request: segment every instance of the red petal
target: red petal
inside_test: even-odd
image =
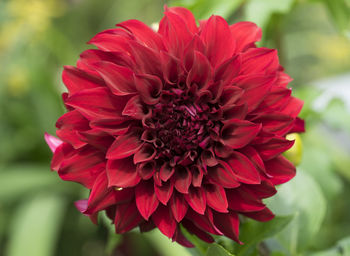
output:
[[[250,212],[257,211],[261,210],[265,208],[265,206],[261,201],[261,200],[257,198],[251,193],[245,189],[239,188],[237,189],[226,190],[226,194],[228,202],[228,206],[230,210],[241,212]]]
[[[243,94],[237,104],[241,104],[246,103],[248,107],[248,112],[250,112],[258,107],[258,106],[264,99],[265,95],[267,95],[276,79],[275,75],[262,75],[256,74],[258,75],[240,76],[235,79],[236,85],[245,90]]]
[[[201,229],[197,227],[190,221],[186,219],[185,218],[182,222],[182,224],[186,229],[188,232],[195,235],[202,240],[208,243],[213,243],[215,240],[208,234]]]
[[[221,142],[225,145],[233,149],[241,148],[245,146],[253,140],[259,132],[261,128],[261,125],[250,122],[245,120],[233,119],[225,123],[221,130]]]
[[[105,170],[105,161],[104,154],[97,150],[91,147],[85,147],[74,152],[76,153],[70,157],[66,157],[63,161],[58,171],[58,173],[63,180],[73,181],[78,182],[82,184],[88,188],[92,187],[98,175]]]
[[[163,182],[161,186],[159,186],[155,183],[154,182],[154,187],[155,193],[158,199],[162,204],[166,205],[168,202],[173,192],[173,188],[174,186],[173,182],[169,181],[165,182]]]
[[[80,58],[77,63],[77,67],[86,71],[92,74],[99,76],[98,72],[97,72],[93,66],[94,63],[103,61],[110,62],[111,62],[120,66],[123,66],[131,68],[133,67],[133,62],[131,56],[129,55],[125,52],[109,52],[103,51],[96,49],[87,49],[89,50],[85,50],[81,55],[80,53]]]
[[[242,53],[242,60],[241,73],[244,74],[265,73],[272,72],[276,72],[280,65],[279,64],[278,56],[277,54],[277,50],[273,49],[264,48],[260,47],[262,48],[252,48],[247,50],[246,52]]]
[[[289,100],[288,104],[282,109],[281,108],[281,113],[288,115],[292,117],[297,117],[297,116],[300,112],[302,108],[304,103],[303,101],[299,99],[294,97],[290,97]]]
[[[136,75],[135,74],[134,79],[136,86],[136,88],[140,94],[142,99],[146,104],[153,105],[159,102],[159,98],[162,88],[163,87],[162,82],[158,77],[150,75]]]
[[[255,24],[251,22],[239,22],[230,26],[230,31],[231,29],[232,36],[236,42],[236,52],[239,52],[244,51],[248,48],[253,46],[256,41],[260,41],[261,39],[262,33],[261,28],[260,28]]]
[[[166,181],[174,174],[174,167],[172,167],[168,164],[170,163],[164,163],[160,169],[160,174],[159,172],[161,180]]]
[[[202,230],[215,235],[223,235],[223,234],[214,224],[212,218],[212,216],[208,216],[213,214],[208,214],[208,207],[205,215],[203,215],[199,214],[191,209],[192,208],[189,208],[187,213],[186,218],[187,219],[192,222],[195,226]]]
[[[113,195],[115,191],[111,188],[107,188],[107,177],[106,175],[103,171],[95,180],[95,182],[91,190],[88,201],[88,206],[85,212],[83,213],[88,214],[92,214],[105,209],[109,206],[115,204],[115,199]]]
[[[107,159],[121,159],[132,155],[139,151],[141,147],[144,144],[139,140],[139,135],[133,132],[134,133],[129,133],[125,135],[118,136],[108,150],[106,156]]]
[[[149,182],[144,181],[137,185],[135,189],[135,193],[136,205],[140,213],[145,220],[148,220],[149,218],[154,212],[157,208],[159,204],[159,202],[154,191],[153,184],[153,182]]]
[[[133,71],[128,68],[114,64],[110,62],[103,61],[99,62],[93,64],[94,67],[104,80],[113,93],[114,94],[120,96],[132,94],[135,94],[136,92],[135,84],[133,82]]]
[[[234,151],[233,151],[231,155],[228,159],[224,160],[228,163],[235,174],[237,180],[243,183],[250,184],[259,184],[261,181],[259,172],[256,169],[250,160],[244,155],[238,152]]]
[[[155,161],[147,161],[149,162],[145,162],[137,165],[137,170],[139,174],[142,179],[147,180],[151,178],[155,172],[156,170],[156,165]]]
[[[294,177],[296,173],[296,170],[294,165],[283,156],[279,156],[269,161],[265,161],[266,172],[273,177],[269,179],[272,183],[276,185],[284,183],[288,181]]]
[[[294,126],[289,132],[292,133],[294,132],[299,133],[305,132],[305,121],[301,119],[298,117],[295,119]]]
[[[231,213],[214,213],[214,222],[217,227],[222,231],[224,235],[230,238],[240,244],[242,244],[239,239],[238,237],[239,233],[239,219],[237,214],[233,212],[229,212]]]
[[[192,180],[192,176],[190,172],[185,168],[180,166],[178,166],[175,171],[175,183],[174,183],[176,190],[180,192],[180,193],[187,194],[188,192],[188,190]]]
[[[117,29],[112,29],[103,31],[94,36],[88,43],[94,45],[100,49],[105,51],[114,52],[126,52],[130,53],[130,45],[129,45],[131,38],[132,40],[131,35],[130,35],[124,30],[119,28]]]
[[[254,164],[257,169],[265,173],[267,173],[266,172],[265,168],[264,163],[257,151],[252,147],[250,146],[248,146],[240,150],[240,152],[247,156],[250,161]]]
[[[273,219],[275,215],[267,208],[264,208],[263,210],[255,212],[249,212],[241,213],[248,217],[258,221],[264,222],[269,221]]]
[[[277,193],[277,191],[274,186],[272,182],[268,180],[262,180],[261,184],[255,185],[248,185],[244,186],[245,190],[251,191],[250,192],[260,199],[267,198],[272,196]]]
[[[225,60],[231,56],[235,49],[235,42],[233,41],[229,27],[226,21],[222,17],[218,16],[211,16],[207,22],[203,25],[202,30],[200,36],[207,48],[207,55],[209,60],[214,67],[220,64]]]
[[[108,185],[109,187],[114,186],[124,188],[128,187],[132,187],[138,184],[141,179],[136,170],[136,166],[134,164],[132,160],[132,157],[128,157],[130,158],[126,158],[117,160],[108,160],[107,163],[107,170],[106,168],[108,179]]]
[[[204,165],[212,167],[218,164],[218,162],[216,158],[214,153],[210,150],[204,150],[201,154],[201,160]]]
[[[200,167],[196,166],[195,166],[191,168],[192,176],[192,185],[195,187],[201,187],[203,176],[203,171]]]
[[[198,30],[195,18],[191,12],[187,9],[182,7],[169,7],[171,8],[166,8],[166,11],[169,12],[174,13],[183,19],[183,20],[186,25],[186,26],[191,33],[195,33],[199,31]]]
[[[188,240],[187,239],[183,234],[182,235],[181,229],[177,229],[173,237],[173,241],[175,241],[181,245],[188,248],[192,248],[195,246]]]
[[[70,66],[65,66],[62,75],[62,79],[69,92],[70,95],[80,92],[81,90],[97,88],[105,85],[103,80],[100,78],[96,76],[91,75],[77,68]]]
[[[276,113],[264,113],[254,118],[250,119],[252,122],[257,123],[261,123],[264,131],[272,133],[278,136],[284,136],[293,126],[294,122],[294,118],[291,117],[286,115],[275,112]]]
[[[155,224],[162,233],[166,236],[170,238],[173,237],[174,234],[177,227],[177,224],[175,220],[170,211],[170,208],[165,206],[159,205],[159,206],[155,212],[152,216],[152,219]]]
[[[184,20],[178,15],[173,12],[166,11],[162,20],[160,20],[158,33],[162,35],[164,39],[168,44],[169,52],[175,56],[180,57],[183,53],[184,48],[188,45],[192,38],[192,33],[188,29]]]
[[[219,99],[219,105],[223,106],[227,105],[231,105],[239,100],[244,93],[244,90],[236,86],[232,86],[224,88],[220,98]]]
[[[120,118],[120,114],[126,103],[125,97],[120,97],[114,96],[110,94],[108,88],[97,88],[84,90],[76,93],[67,99],[66,102],[67,105],[75,108],[84,116],[89,120],[94,119],[116,119]]]
[[[153,145],[146,143],[145,143],[137,153],[136,152],[133,158],[134,164],[135,164],[148,161],[153,159],[155,157],[156,153],[156,151]]]
[[[184,197],[189,205],[190,205],[192,209],[198,213],[203,215],[205,213],[206,205],[206,197],[205,193],[203,189],[199,187],[199,188],[192,187],[189,189],[189,193],[184,195]]]
[[[172,213],[176,221],[179,222],[183,219],[186,214],[188,207],[188,205],[183,196],[184,195],[182,195],[178,193],[173,193],[173,194],[169,202],[169,205],[172,211]]]
[[[208,167],[208,173],[207,177],[213,182],[224,187],[225,188],[235,188],[239,186],[240,186],[240,184],[237,180],[234,173],[233,172],[228,164],[223,161],[219,161],[219,165],[218,165],[214,167]]]
[[[160,60],[160,55],[159,51],[155,50],[152,49],[142,44],[138,43],[134,41],[130,41],[130,45],[132,49],[131,56],[133,56],[135,60],[136,65],[138,69],[138,72],[134,72],[139,74],[141,74],[139,73],[146,74],[155,75],[159,77],[162,77],[162,72]]]
[[[241,59],[240,55],[235,55],[223,63],[216,69],[214,77],[214,81],[217,81],[222,80],[224,86],[230,85],[233,79],[234,78],[239,74],[240,70],[241,63]]]
[[[223,116],[224,120],[240,119],[244,119],[246,116],[248,111],[248,107],[247,104],[243,104],[239,105],[227,105],[224,107],[223,108]]]
[[[116,232],[117,233],[121,234],[129,231],[140,224],[143,219],[142,218],[138,211],[134,202],[129,203],[117,205],[116,208],[115,217],[114,221]]]
[[[135,36],[136,40],[145,45],[151,48],[160,50],[164,49],[164,47],[161,36],[145,24],[137,20],[128,20],[121,23],[117,24],[117,26],[121,27],[132,33]]]
[[[255,145],[255,149],[259,152],[259,154],[264,161],[272,159],[284,152],[293,146],[294,142],[295,141],[290,141],[284,138],[280,138],[276,137],[263,144]]]
[[[80,131],[84,131],[90,129],[88,120],[83,117],[78,111],[74,110],[66,113],[57,120],[56,125],[58,129],[56,132],[57,136],[61,138],[64,141],[69,143],[75,148],[79,148],[87,144],[87,143],[80,140],[78,133]]]
[[[148,109],[144,107],[140,97],[141,96],[137,95],[128,100],[128,101],[123,110],[122,115],[130,116],[131,117],[135,119],[142,120],[148,113]]]
[[[228,212],[227,207],[228,209],[228,204],[226,196],[225,189],[221,186],[213,184],[205,184],[204,187],[206,197],[208,206],[209,206],[216,211],[226,213]]]
[[[194,55],[193,65],[187,77],[186,82],[186,83],[189,88],[194,83],[195,83],[202,88],[206,88],[208,82],[211,77],[212,73],[212,69],[208,60],[206,56],[205,56],[201,53],[195,50]]]

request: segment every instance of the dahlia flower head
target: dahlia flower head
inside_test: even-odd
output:
[[[288,181],[295,176],[295,167],[281,154],[293,145],[293,141],[286,140],[286,134],[304,131],[304,122],[297,117],[303,105],[303,101],[291,96],[291,89],[286,87],[291,80],[280,64],[276,50],[256,47],[255,42],[261,40],[261,29],[251,22],[240,22],[229,26],[221,16],[212,16],[207,20],[200,21],[198,26],[191,12],[182,7],[166,8],[164,16],[160,22],[158,32],[137,20],[130,20],[117,24],[116,28],[105,30],[93,37],[89,43],[99,48],[86,50],[81,54],[76,66],[65,66],[62,77],[68,92],[62,95],[67,112],[57,120],[57,138],[46,133],[46,139],[54,154],[50,167],[64,180],[78,182],[90,190],[89,198],[76,202],[76,208],[96,222],[99,211],[105,211],[114,224],[116,233],[123,233],[137,227],[143,232],[157,228],[166,236],[186,247],[194,246],[183,235],[181,226],[190,233],[207,242],[214,242],[211,234],[227,236],[240,244],[239,231],[240,215],[260,221],[268,221],[275,216],[261,201],[276,194],[275,186]]]

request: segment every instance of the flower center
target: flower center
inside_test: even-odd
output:
[[[151,124],[149,130],[150,135],[149,142],[152,142],[157,152],[157,158],[170,160],[171,165],[182,164],[180,165],[187,165],[195,161],[196,159],[207,146],[210,142],[210,135],[207,128],[214,128],[214,123],[209,120],[208,113],[212,107],[207,104],[202,104],[194,103],[193,98],[184,92],[186,91],[179,89],[164,90],[160,101],[154,107],[152,111],[152,116],[149,120]]]

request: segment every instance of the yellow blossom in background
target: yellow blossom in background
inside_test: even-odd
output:
[[[64,2],[53,0],[10,0],[5,5],[5,12],[7,13],[8,17],[3,23],[0,29],[0,54],[10,48],[17,39],[23,35],[24,32],[33,34],[29,37],[31,40],[36,38],[38,34],[42,33],[50,26],[52,18],[57,17],[63,14],[65,9]]]
[[[295,165],[299,165],[302,159],[302,155],[303,149],[302,140],[299,134],[295,133],[294,133],[286,135],[286,139],[293,141],[291,140],[294,140],[295,141],[293,146],[283,154],[289,160]]]

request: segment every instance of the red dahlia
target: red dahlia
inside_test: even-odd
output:
[[[261,39],[261,29],[251,22],[241,22],[231,25],[219,16],[213,16],[197,24],[191,12],[183,8],[167,8],[157,33],[140,21],[128,20],[98,34],[89,43],[99,48],[83,51],[75,67],[65,66],[62,77],[69,93],[63,93],[63,99],[68,112],[57,120],[57,135],[60,140],[46,134],[47,141],[54,153],[51,166],[63,180],[79,182],[91,191],[89,198],[76,203],[79,210],[96,222],[97,213],[104,210],[113,222],[117,233],[124,233],[138,226],[141,231],[147,231],[157,227],[163,234],[185,246],[193,246],[181,233],[180,225],[206,242],[213,242],[211,235],[224,235],[238,242],[239,224],[239,214],[261,221],[268,221],[274,216],[261,200],[276,194],[275,185],[289,181],[295,174],[295,167],[281,154],[292,146],[293,142],[285,138],[288,133],[304,131],[303,121],[297,117],[302,107],[302,101],[291,96],[291,90],[286,87],[291,80],[284,72],[279,62],[276,50],[255,47],[255,42]]]

